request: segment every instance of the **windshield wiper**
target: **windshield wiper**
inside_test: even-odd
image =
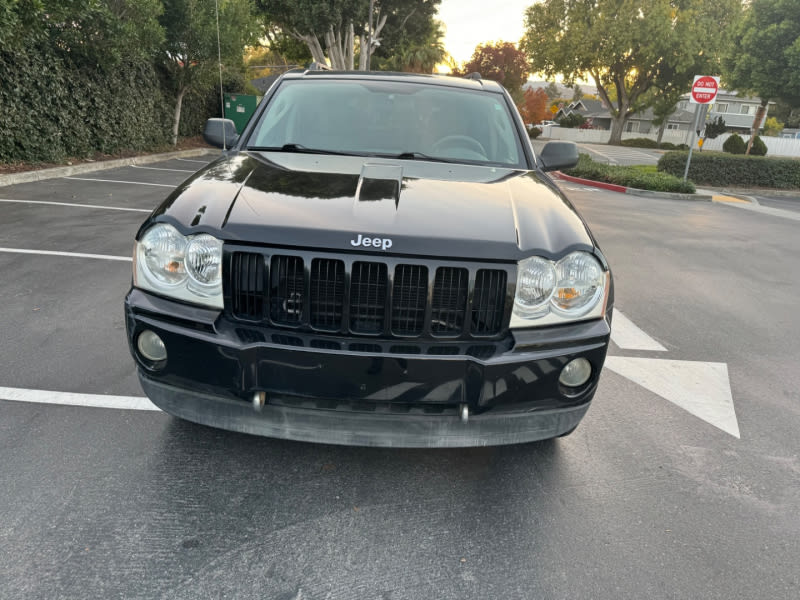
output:
[[[436,162],[450,163],[455,162],[448,159],[430,156],[420,152],[414,151],[407,152],[402,152],[398,154],[377,154],[376,156],[401,159],[424,160]]]
[[[248,146],[247,151],[261,151],[284,152],[311,154],[345,155],[348,156],[360,156],[360,154],[354,153],[323,149],[308,148],[300,144],[292,143],[288,143],[281,146]]]

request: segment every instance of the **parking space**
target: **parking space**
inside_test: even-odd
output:
[[[574,435],[554,442],[507,447],[441,451],[344,448],[256,438],[183,423],[156,411],[122,410],[8,401],[12,389],[20,400],[35,389],[63,393],[142,397],[124,332],[123,299],[130,285],[132,237],[145,215],[203,161],[176,158],[142,168],[130,167],[1,188],[0,226],[0,448],[0,597],[185,598],[214,597],[415,599],[420,598],[797,598],[796,556],[800,556],[800,462],[797,443],[800,340],[795,336],[798,283],[790,277],[800,246],[795,221],[714,204],[646,199],[573,186],[567,192],[588,222],[614,269],[616,288],[615,338],[593,407]]]
[[[759,195],[754,196],[760,205],[778,209],[796,212],[800,212],[800,191],[796,195],[788,196],[781,196]]]
[[[141,395],[125,339],[122,303],[131,281],[131,254],[134,235],[147,214],[187,177],[215,157],[210,155],[206,161],[183,162],[176,159],[154,164],[151,168],[127,167],[0,188],[0,268],[5,283],[0,288],[0,340],[1,387],[50,390],[58,392]]]

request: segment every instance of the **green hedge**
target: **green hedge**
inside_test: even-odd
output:
[[[647,138],[632,138],[630,139],[625,139],[621,141],[620,145],[627,147],[633,147],[650,148],[654,149],[658,147],[657,141]]]
[[[152,64],[143,61],[122,63],[111,70],[80,68],[66,61],[55,52],[41,45],[37,48],[0,50],[0,102],[2,118],[0,141],[0,162],[59,162],[70,157],[89,157],[99,153],[111,154],[123,151],[147,151],[169,145],[175,99],[167,91],[161,75]],[[207,118],[220,115],[219,87],[214,87],[186,95],[184,100],[179,135],[188,136],[199,135]],[[246,88],[242,77],[234,75],[224,82],[225,92],[237,93]]]
[[[608,165],[594,161],[586,154],[581,154],[577,167],[564,171],[567,175],[639,189],[667,192],[694,193],[696,188],[691,181],[683,182],[681,178],[666,174],[636,167],[614,166]]]
[[[785,158],[773,158],[737,155],[706,151],[693,153],[688,177],[697,184],[723,187],[730,186],[761,187],[783,189],[800,189],[800,160]],[[668,152],[661,157],[658,163],[658,170],[667,174],[682,176],[686,164],[687,152]]]

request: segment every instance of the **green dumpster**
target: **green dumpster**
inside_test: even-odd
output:
[[[237,132],[241,133],[248,121],[255,111],[261,96],[238,94],[224,94],[224,117],[233,120],[236,127]]]

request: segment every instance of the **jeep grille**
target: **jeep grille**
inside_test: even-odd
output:
[[[355,260],[349,257],[329,258],[309,254],[270,254],[266,249],[264,253],[236,251],[230,253],[226,266],[226,305],[234,318],[273,326],[312,331],[373,336],[450,338],[494,337],[501,333],[508,318],[513,291],[508,288],[509,275],[514,278],[514,267],[488,268],[453,266],[434,261],[426,265],[395,259],[376,261]]]

